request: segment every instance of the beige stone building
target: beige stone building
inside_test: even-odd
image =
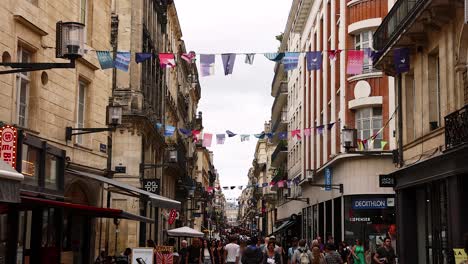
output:
[[[400,263],[447,263],[454,260],[453,250],[464,245],[463,235],[468,231],[465,223],[467,222],[466,206],[468,186],[467,173],[468,150],[467,145],[468,109],[467,66],[468,32],[466,11],[468,7],[464,1],[404,1],[398,0],[394,5],[373,36],[375,46],[382,54],[373,64],[395,78],[398,110],[398,159],[399,169],[386,176],[395,179],[397,225],[395,230],[398,238],[397,245]],[[398,71],[403,61],[409,61],[408,70]],[[408,57],[397,56],[402,48],[407,48]]]

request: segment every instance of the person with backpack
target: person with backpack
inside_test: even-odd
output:
[[[306,240],[302,239],[298,242],[298,247],[295,251],[293,255],[291,260],[291,264],[311,264],[313,259],[313,257],[312,253],[308,248],[306,245]]]
[[[296,264],[292,262],[292,258],[296,249],[298,249],[298,239],[297,237],[293,237],[292,240],[292,245],[288,250],[288,262],[286,263],[291,264]]]
[[[256,237],[252,237],[250,241],[250,243],[245,249],[242,255],[241,262],[243,264],[258,264],[262,263],[263,257],[262,250],[258,247],[257,246],[258,240]]]

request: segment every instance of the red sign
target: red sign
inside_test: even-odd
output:
[[[169,214],[169,217],[168,222],[171,226],[173,224],[176,219],[178,214],[176,210],[174,209],[172,209]]]
[[[16,158],[17,136],[17,129],[12,126],[6,125],[0,128],[0,158],[4,161],[9,164],[14,168],[16,168]]]

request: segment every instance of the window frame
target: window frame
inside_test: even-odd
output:
[[[16,109],[17,113],[16,120],[17,124],[21,127],[28,127],[29,109],[29,97],[31,84],[32,80],[31,76],[31,72],[21,72],[16,74],[16,90],[17,94],[16,103]],[[33,53],[22,46],[18,44],[17,55],[17,61],[21,63],[22,62],[28,63],[32,62]],[[21,115],[22,103],[22,98],[24,98],[24,116]],[[23,95],[22,90],[22,85],[23,81],[26,82],[26,87]],[[26,60],[22,60],[25,53],[28,59]],[[21,116],[24,119],[21,122]]]
[[[357,131],[357,138],[363,140],[371,137],[375,133],[382,128],[383,124],[383,116],[382,112],[383,110],[381,106],[376,106],[372,107],[368,107],[357,109],[355,112],[355,124]],[[366,150],[382,149],[375,143],[380,143],[383,139],[383,132],[377,134],[372,146],[368,145],[367,146]],[[364,110],[369,110],[369,116],[365,117],[359,116]],[[369,129],[363,129],[363,121],[369,121]],[[374,122],[379,121],[381,123],[380,127],[374,128]],[[374,109],[380,109],[380,115],[374,115]],[[364,137],[364,131],[369,130],[370,134],[369,137]]]
[[[371,48],[372,50],[373,36],[373,31],[369,30],[364,30],[354,34],[353,40],[354,44],[354,48],[357,50],[363,50],[366,48]],[[365,54],[364,53],[363,69],[363,73],[368,73],[373,71],[373,64],[371,58],[370,58]],[[363,38],[365,34],[368,34],[368,39],[364,42]],[[368,45],[364,48],[363,45]],[[359,38],[359,41],[357,41],[357,38]]]
[[[76,107],[76,127],[79,128],[83,128],[85,127],[86,117],[86,110],[87,99],[86,101],[87,92],[89,85],[90,84],[82,79],[79,79],[78,84],[77,94]],[[81,145],[83,144],[83,135],[76,135],[75,138],[75,143]],[[81,114],[82,120],[80,120],[80,112]]]

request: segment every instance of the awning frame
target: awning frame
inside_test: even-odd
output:
[[[130,185],[126,184],[122,182],[111,179],[105,177],[90,173],[78,171],[76,170],[68,169],[65,171],[79,177],[86,177],[86,178],[108,184],[125,191],[133,195],[133,196],[137,196],[142,197],[151,201],[154,207],[157,207],[169,209],[180,209],[181,205],[181,202],[162,196],[148,192]]]

